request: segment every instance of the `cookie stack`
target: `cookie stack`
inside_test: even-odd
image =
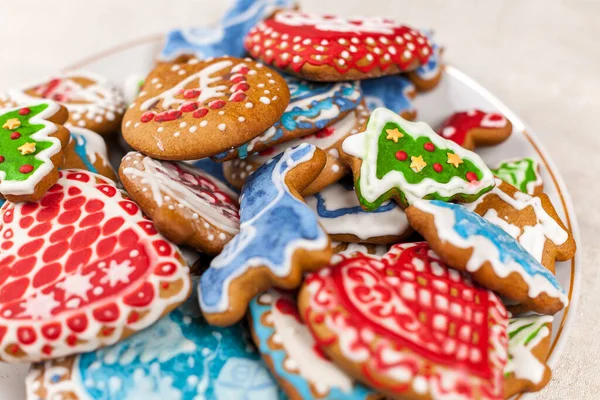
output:
[[[8,362],[35,362],[26,380],[28,399],[328,399],[505,399],[519,392],[540,390],[552,376],[546,363],[553,314],[566,307],[569,300],[554,275],[554,263],[574,257],[576,244],[545,193],[535,159],[507,160],[491,170],[473,150],[505,141],[513,131],[509,120],[497,113],[469,109],[449,116],[436,132],[420,121],[411,100],[420,92],[435,89],[443,74],[441,51],[429,31],[419,31],[385,18],[350,18],[301,12],[286,1],[237,1],[217,28],[171,31],[157,65],[144,79],[126,110],[124,96],[103,78],[84,72],[71,72],[9,92],[1,98],[0,122],[2,142],[0,193],[8,200],[0,210],[0,360]],[[102,136],[113,134],[121,125],[120,139],[130,151],[122,157],[116,176],[107,159],[118,152],[114,139],[108,149]]]

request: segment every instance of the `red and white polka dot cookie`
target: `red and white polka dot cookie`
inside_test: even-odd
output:
[[[427,37],[418,31],[389,19],[376,17],[347,19],[339,16],[311,14],[299,11],[290,10],[278,12],[252,29],[245,40],[245,47],[253,57],[307,79],[317,81],[338,81],[370,78],[413,70],[428,61],[432,53],[432,47]]]
[[[152,223],[143,216],[138,206],[116,187],[114,182],[96,174],[81,170],[62,170],[58,181],[38,203],[5,203],[0,213],[0,360],[10,362],[28,362],[54,358],[93,350],[113,343],[147,327],[184,301],[190,292],[189,270],[176,246],[157,233]]]

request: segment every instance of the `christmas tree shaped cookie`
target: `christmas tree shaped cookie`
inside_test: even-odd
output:
[[[492,189],[495,183],[491,172],[478,155],[459,146],[439,136],[425,123],[407,121],[393,111],[383,108],[377,108],[371,115],[365,131],[347,138],[341,146],[342,156],[351,166],[354,174],[356,191],[362,207],[370,211],[377,209],[386,200],[393,198],[404,208],[418,199],[457,200],[468,202],[474,201],[486,192]]]
[[[69,142],[69,132],[62,125],[68,119],[68,113],[65,108],[51,101],[46,101],[24,107],[12,108],[0,108],[0,194],[7,199],[14,202],[23,201],[38,201],[45,193],[58,179],[57,167],[63,162],[63,148]]]
[[[533,158],[526,157],[521,159],[515,159],[502,161],[497,168],[491,170],[496,176],[505,182],[514,186],[522,192],[532,195],[542,194],[543,188],[543,183],[539,168],[539,164],[537,160]]]

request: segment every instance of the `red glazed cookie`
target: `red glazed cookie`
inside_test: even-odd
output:
[[[57,103],[50,101],[43,101],[38,103],[16,108],[0,108],[0,197],[14,202],[23,201],[38,201],[58,179],[58,168],[63,162],[63,149],[69,142],[69,131],[61,125],[68,119],[68,111]]]
[[[220,253],[226,243],[239,232],[239,206],[236,194],[216,178],[201,170],[186,164],[156,160],[136,152],[131,152],[124,157],[119,170],[121,181],[127,191],[153,221],[157,229],[168,238],[178,244],[187,244],[213,256]]]
[[[490,113],[475,109],[467,111],[456,112],[447,119],[437,131],[439,135],[458,144],[467,149],[472,150],[479,146],[490,146],[498,144],[506,140],[512,132],[512,123],[501,114],[492,112]]]
[[[375,17],[347,19],[338,16],[310,14],[299,11],[280,11],[251,30],[245,40],[245,47],[253,57],[291,73],[315,81],[334,81],[362,79],[394,74],[412,70],[427,62],[432,53],[432,48],[426,36],[415,30],[386,18]]]
[[[281,117],[289,102],[289,90],[283,78],[274,71],[248,59],[224,57],[184,64],[160,64],[147,77],[142,91],[125,115],[122,128],[124,139],[135,149],[154,158],[169,160],[190,160],[208,157],[244,144],[268,129]]]
[[[382,257],[359,255],[345,259],[337,264],[308,275],[299,295],[300,314],[313,333],[322,350],[339,366],[351,376],[393,398],[404,399],[503,399],[503,370],[507,360],[507,312],[499,299],[493,292],[473,284],[467,276],[447,267],[430,249],[426,242],[395,245]]]
[[[341,143],[347,136],[357,133],[368,118],[369,114],[365,106],[361,104],[352,112],[339,121],[332,125],[322,129],[314,134],[277,145],[256,154],[250,156],[245,159],[237,159],[224,163],[224,173],[228,182],[240,190],[248,176],[271,158],[289,148],[294,147],[302,143],[312,144],[325,151],[327,158],[327,163],[317,178],[302,192],[303,196],[312,195],[340,179],[350,171],[345,164],[340,162],[338,148]]]
[[[9,90],[0,102],[8,106],[20,106],[39,101],[41,99],[48,99],[58,102],[67,108],[69,112],[69,118],[68,122],[74,126],[90,129],[102,135],[115,132],[119,127],[126,108],[123,95],[102,76],[85,71],[73,71],[28,85],[18,89]]]
[[[11,362],[37,361],[90,351],[111,344],[149,326],[185,300],[190,290],[189,270],[176,247],[157,233],[152,223],[144,218],[138,206],[115,187],[113,182],[101,176],[81,170],[64,170],[59,172],[60,179],[38,203],[6,203],[0,210],[1,221],[0,230],[2,254],[0,258],[0,360]]]

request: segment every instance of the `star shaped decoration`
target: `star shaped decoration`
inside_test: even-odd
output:
[[[387,136],[386,137],[387,140],[392,140],[396,143],[398,143],[398,139],[402,138],[404,135],[396,128],[392,129],[386,129]]]
[[[447,163],[452,165],[457,168],[459,167],[459,165],[463,163],[463,160],[457,154],[451,153],[447,153]]]
[[[411,161],[410,168],[414,171],[418,173],[422,171],[425,166],[428,164],[424,161],[422,156],[411,156]]]
[[[35,143],[31,142],[28,142],[17,148],[23,156],[24,155],[31,154],[35,153],[36,149],[36,147]]]
[[[4,123],[3,128],[6,129],[13,130],[21,126],[21,123],[19,119],[17,118],[11,118]]]

